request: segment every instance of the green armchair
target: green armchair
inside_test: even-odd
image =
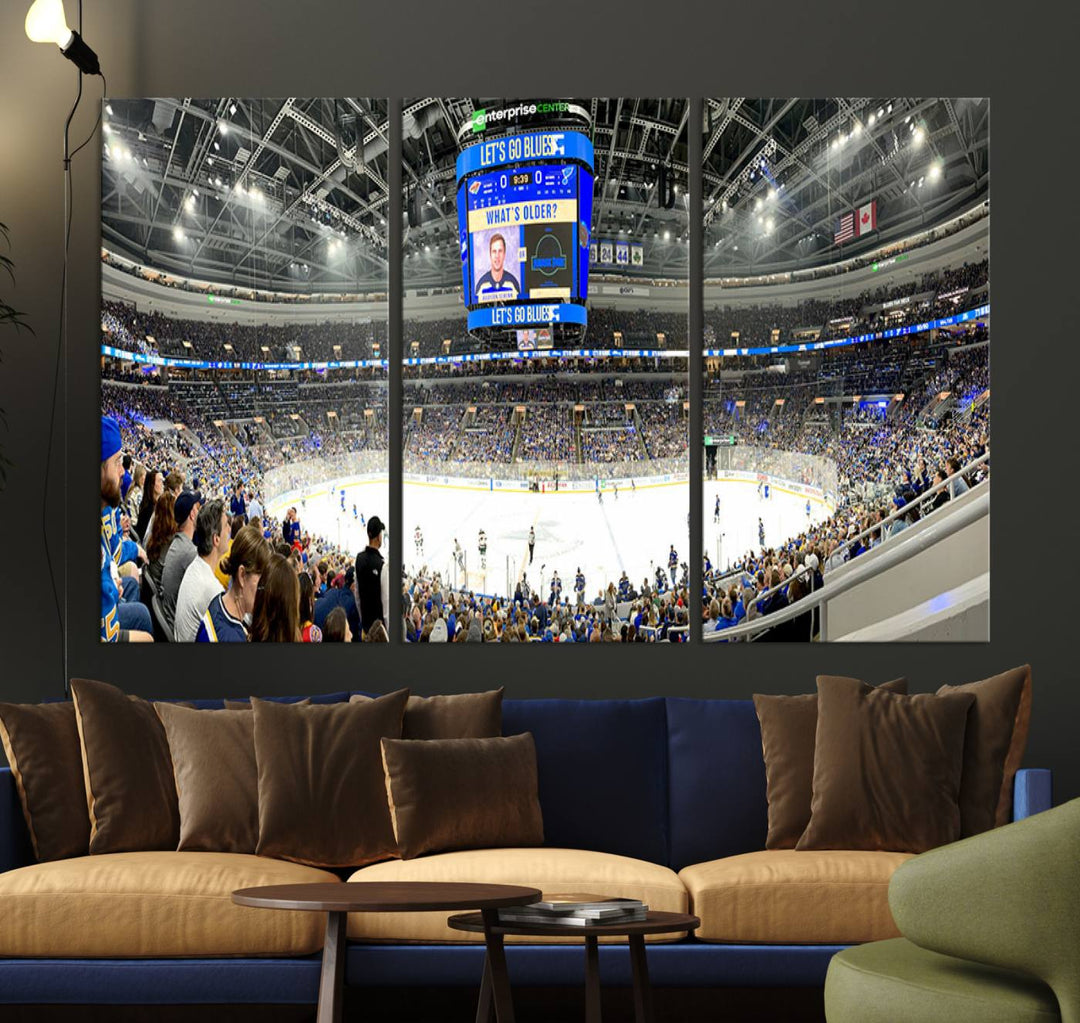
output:
[[[825,984],[825,1010],[829,1023],[1080,1023],[1080,798],[1035,816],[918,856],[898,868],[889,886],[890,908],[902,938],[856,946],[837,954],[830,963]]]

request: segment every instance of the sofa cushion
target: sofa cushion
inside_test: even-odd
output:
[[[560,699],[506,700],[503,705],[503,735],[532,732],[537,750],[538,783],[546,843],[552,847],[589,849],[666,864],[668,860],[667,721],[663,698],[639,700],[570,700]]]
[[[876,689],[856,679],[818,675],[818,709],[810,822],[796,846],[797,850],[886,850],[919,853],[954,841],[960,837],[959,797],[967,716],[975,697],[969,693],[906,696]]]
[[[0,956],[65,957],[146,957],[303,955],[321,949],[326,916],[316,913],[276,911],[239,907],[230,900],[235,889],[263,885],[338,881],[335,875],[315,868],[244,854],[154,851],[96,855],[32,865],[0,874],[0,901],[5,919],[0,931]]]
[[[766,849],[795,848],[811,817],[812,789],[818,700],[817,693],[801,695],[776,695],[754,694],[753,699],[761,727],[762,743],[766,768],[769,828],[766,843]],[[882,690],[907,694],[907,678],[898,678],[880,685]]]
[[[578,891],[640,899],[657,911],[686,912],[687,892],[673,871],[657,864],[606,853],[558,848],[510,848],[452,852],[403,861],[390,861],[367,866],[348,879],[355,882],[427,881],[432,882],[475,882],[531,886],[547,893]],[[387,914],[350,914],[348,933],[351,938],[396,942],[423,941],[468,943],[482,941],[482,936],[451,930],[446,924],[448,912]],[[506,941],[580,941],[580,938],[507,937]],[[680,935],[662,935],[663,940],[676,940]]]
[[[255,749],[258,772],[259,855],[276,857],[316,867],[355,867],[397,854],[387,800],[380,745],[381,738],[399,738],[408,691],[401,690],[365,704],[287,705],[256,699],[253,704]]]
[[[176,788],[166,732],[149,701],[127,694],[107,683],[73,678],[71,685],[81,750],[90,827],[89,852],[93,854],[151,850],[176,850],[180,823]]]
[[[895,869],[911,856],[904,853],[861,851],[818,851],[768,850],[729,857],[684,868],[678,876],[688,889],[691,911],[702,920],[696,935],[700,940],[718,942],[846,944],[895,937],[898,933],[888,906],[888,883]]]
[[[759,723],[752,700],[736,700],[668,698],[667,705],[670,793],[670,865],[676,869],[702,862],[765,848],[768,827],[766,774]]]
[[[402,728],[402,739],[413,740],[481,738],[500,736],[504,687],[492,691],[424,697],[410,694],[406,707]],[[358,693],[351,696],[349,702],[367,702],[375,697]]]
[[[1061,1018],[1053,991],[1035,978],[925,950],[902,938],[849,948],[835,955],[829,965],[824,992],[825,1010],[830,1023],[894,1023],[898,1020],[940,1021],[944,1023],[1058,1023]]]
[[[469,849],[543,845],[543,825],[537,793],[536,752],[531,734],[510,737],[410,740],[383,739],[381,743],[386,792],[399,855],[407,860],[427,853]]]
[[[44,861],[88,854],[90,828],[80,747],[73,702],[68,701],[35,705],[0,704],[0,739],[14,778],[36,858]]]
[[[1013,782],[1025,751],[1030,721],[1032,680],[1030,665],[1025,665],[980,681],[959,685],[943,685],[937,693],[969,692],[974,696],[965,731],[963,771],[959,796],[961,819],[961,837],[968,837],[1008,823],[1011,818]]]

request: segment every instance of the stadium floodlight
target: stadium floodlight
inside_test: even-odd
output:
[[[107,122],[103,124],[103,133],[106,135],[111,135],[112,131],[111,127]]]
[[[195,199],[194,195],[188,195],[185,200],[185,207],[189,212],[193,210],[195,206]]]
[[[229,130],[229,124],[223,120],[218,123],[218,128],[221,135],[227,135]]]
[[[759,197],[755,203],[754,210],[759,212],[762,207],[762,201]]]
[[[670,241],[671,235],[670,236],[670,231],[665,231],[664,236],[664,241]]]
[[[916,147],[921,146],[925,138],[925,131],[921,126],[915,130],[913,137],[913,142]]]
[[[940,161],[936,161],[931,166],[929,170],[929,176],[932,182],[937,180],[941,177],[942,167]]]
[[[231,116],[236,115],[237,107],[235,103],[231,103],[229,110]]]
[[[113,109],[110,104],[106,103],[105,107],[105,111],[108,116],[113,116]]]
[[[74,63],[85,74],[100,75],[101,71],[98,57],[77,32],[69,28],[66,21],[62,0],[34,0],[27,13],[24,24],[26,34],[31,41],[44,43],[53,42],[59,47],[63,55]]]
[[[174,241],[180,242],[184,240],[185,236],[184,231],[178,226],[174,227],[172,232]]]
[[[872,111],[868,118],[868,127],[871,127],[876,123],[877,115],[874,113]]]
[[[778,196],[778,189],[774,188],[770,190],[768,197],[771,200],[776,200]]]
[[[857,135],[862,131],[862,126],[860,122],[856,120],[853,125],[852,131],[852,135]]]

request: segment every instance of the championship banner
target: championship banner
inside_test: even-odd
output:
[[[617,241],[615,247],[615,259],[616,265],[624,267],[629,266],[629,243],[624,241]]]
[[[591,241],[589,249],[590,264],[596,264],[598,255],[596,241]]]
[[[613,261],[613,249],[612,242],[607,240],[600,241],[600,254],[599,263],[602,265],[612,265]]]
[[[635,242],[631,244],[631,265],[635,267],[643,267],[643,243]]]

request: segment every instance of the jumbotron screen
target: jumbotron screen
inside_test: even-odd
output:
[[[585,134],[569,131],[553,131],[491,139],[464,150],[458,160],[458,209],[464,293],[471,333],[511,332],[525,327],[567,325],[581,334],[584,328],[593,183],[591,143]]]

